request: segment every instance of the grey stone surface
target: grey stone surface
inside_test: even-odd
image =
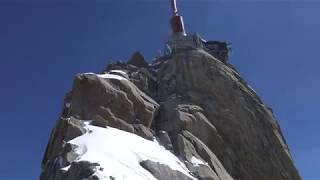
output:
[[[279,180],[290,180],[301,179],[295,167],[287,146],[284,140],[280,129],[272,113],[251,88],[245,82],[236,71],[216,59],[202,50],[191,50],[172,55],[169,59],[163,61],[158,72],[159,87],[158,91],[159,97],[162,103],[160,108],[161,120],[157,122],[159,128],[168,131],[172,139],[177,139],[177,135],[186,129],[191,135],[195,137],[208,148],[207,153],[211,151],[221,163],[224,168],[232,178],[236,179],[257,180],[268,180],[272,179]],[[209,157],[203,157],[200,155],[202,159],[208,160]],[[178,141],[174,141],[172,145],[176,146]],[[198,145],[200,148],[204,145]],[[218,176],[220,172],[216,171]]]
[[[134,62],[124,63],[118,62],[108,66],[104,72],[108,72],[113,69],[126,71],[128,75],[127,80],[104,79],[95,75],[83,74],[76,76],[72,91],[67,94],[64,105],[60,120],[52,132],[42,164],[42,177],[48,175],[49,162],[53,160],[59,155],[64,155],[73,150],[65,142],[84,133],[81,120],[92,120],[91,124],[100,127],[110,126],[136,134],[152,141],[155,135],[160,143],[185,162],[189,170],[197,179],[204,180],[297,180],[301,179],[292,159],[287,145],[272,111],[259,97],[256,93],[241,77],[232,65],[223,63],[201,49],[185,49],[157,59],[148,66]],[[148,160],[141,162],[142,166],[159,179],[188,179],[188,177],[163,165]],[[86,175],[91,174],[90,163],[80,167],[78,165],[66,172],[57,171],[55,176],[66,179],[67,175],[71,177],[77,177],[75,170]],[[196,165],[192,163],[193,156],[207,164]],[[64,158],[64,166],[73,162]],[[52,172],[48,179],[53,177]]]
[[[76,180],[89,178],[97,171],[97,167],[100,166],[98,163],[93,163],[85,161],[81,161],[77,162],[73,162],[70,167],[70,168],[63,179],[72,180]]]
[[[148,160],[140,162],[140,165],[152,174],[156,179],[161,180],[192,180],[190,177],[178,171],[173,170],[169,167],[165,165],[161,164],[157,162],[149,161],[151,160]]]
[[[56,126],[52,131],[51,134],[43,159],[42,164],[42,169],[45,169],[50,161],[51,160],[64,152],[64,147],[67,141],[71,140],[72,139],[85,133],[86,129],[83,128],[84,124],[79,120],[72,117],[70,118],[60,118]]]
[[[159,138],[159,143],[167,149],[171,151],[173,150],[173,147],[172,142],[167,132],[162,130],[160,130],[157,134],[158,140]]]
[[[151,130],[147,128],[141,124],[135,124],[133,125],[134,129],[134,133],[144,138],[149,140],[153,140],[154,139],[154,135],[152,134]]]
[[[133,65],[137,67],[141,67],[148,68],[148,64],[145,60],[143,56],[140,52],[135,52],[132,56],[127,63],[128,64],[129,64]]]
[[[144,93],[137,88],[134,84],[127,80],[105,79],[99,77],[95,75],[88,74],[80,74],[75,79],[74,86],[71,92],[71,105],[69,115],[84,119],[92,120],[94,125],[103,126],[109,125],[130,132],[134,131],[131,125],[136,119],[140,120],[142,124],[149,128],[156,113],[158,104]]]

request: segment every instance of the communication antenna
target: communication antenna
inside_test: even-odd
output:
[[[172,33],[175,35],[175,34],[186,35],[184,26],[183,17],[178,14],[178,12],[176,0],[169,0],[171,1],[172,11],[171,24]]]

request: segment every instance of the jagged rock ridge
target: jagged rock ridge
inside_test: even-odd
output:
[[[297,180],[301,179],[295,167],[280,128],[272,112],[240,76],[238,72],[229,64],[224,61],[220,61],[204,50],[200,48],[178,51],[159,58],[148,65],[141,54],[137,53],[126,63],[112,63],[100,74],[89,73],[76,75],[72,90],[66,95],[63,109],[58,122],[51,135],[42,163],[42,173],[40,179],[44,180],[81,179],[117,179],[116,175],[112,174],[110,169],[105,169],[100,162],[92,162],[84,160],[87,150],[75,142],[79,138],[87,136],[97,127],[107,129],[111,127],[135,134],[149,141],[156,141],[166,148],[167,153],[172,153],[180,160],[179,164],[187,169],[178,171],[168,164],[164,164],[152,158],[138,159],[139,168],[145,169],[144,173],[150,173],[151,177],[165,180],[169,179],[234,180]],[[141,176],[140,179],[151,179],[150,176]],[[108,173],[110,176],[101,176]],[[131,177],[125,177],[129,179],[136,179]]]

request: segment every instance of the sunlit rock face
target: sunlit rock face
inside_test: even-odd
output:
[[[202,48],[192,48],[172,52],[154,60],[148,66],[141,54],[135,53],[128,63],[117,62],[109,65],[101,74],[87,73],[76,75],[72,89],[66,96],[61,116],[56,126],[52,131],[42,164],[41,180],[116,179],[141,180],[145,179],[182,180],[198,179],[203,180],[297,180],[301,179],[296,169],[279,126],[271,110],[248,85],[231,65],[214,57]]]

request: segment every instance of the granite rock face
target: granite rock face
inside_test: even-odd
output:
[[[161,180],[175,179],[184,180],[192,180],[190,177],[186,176],[178,171],[175,171],[166,166],[159,163],[148,160],[140,162],[140,165],[151,173],[156,179]]]
[[[210,166],[217,174],[220,179],[229,179],[230,177],[222,176],[219,174],[226,175],[225,170],[234,179],[256,180],[257,179],[300,179],[297,171],[294,166],[287,146],[283,137],[279,126],[270,110],[260,99],[233,68],[229,67],[202,50],[193,50],[175,54],[166,61],[164,61],[158,72],[159,86],[159,99],[161,99],[160,112],[161,117],[157,122],[156,130],[164,130],[169,133],[176,152],[181,152],[185,154],[184,157],[188,158],[190,153],[199,156],[203,159],[208,162]],[[209,163],[208,159],[215,159],[220,161],[220,163],[213,162]],[[192,146],[196,151],[192,153]]]
[[[149,140],[157,139],[162,146],[176,155],[185,165],[194,179],[209,180],[301,180],[299,174],[295,167],[288,148],[279,126],[271,110],[240,76],[238,72],[230,65],[222,62],[201,49],[191,49],[174,53],[157,59],[148,65],[140,53],[136,53],[127,64],[119,62],[111,64],[104,70],[102,75],[92,74],[80,74],[75,77],[73,88],[66,96],[63,109],[57,125],[52,131],[42,164],[41,180],[86,179],[100,179],[93,174],[99,166],[98,162],[87,162],[77,161],[77,147],[70,145],[68,141],[87,132],[84,126],[84,122],[88,122],[92,125],[107,128],[108,126],[120,129],[137,135]],[[139,164],[157,179],[179,180],[192,178],[166,166],[150,160],[142,160]]]

